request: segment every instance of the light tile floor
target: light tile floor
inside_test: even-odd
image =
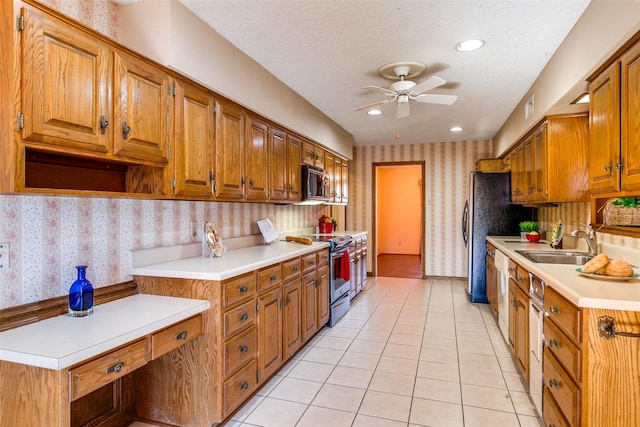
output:
[[[466,282],[461,280],[436,279],[430,280],[379,277],[368,279],[367,290],[355,300],[348,314],[334,328],[324,328],[243,406],[224,426],[229,427],[319,427],[417,427],[422,426],[463,427],[539,427],[543,425],[536,414],[507,346],[487,305],[469,303],[465,292]],[[136,423],[131,426],[142,427],[148,424]]]

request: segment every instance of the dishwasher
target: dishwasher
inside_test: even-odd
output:
[[[543,325],[545,312],[543,307],[545,282],[534,275],[530,273],[530,285],[529,289],[530,293],[529,308],[529,346],[530,350],[529,361],[529,389],[531,398],[540,417],[542,413],[543,365],[544,330]]]
[[[494,256],[495,266],[498,273],[497,275],[498,285],[498,324],[506,343],[509,344],[509,302],[508,298],[509,278],[509,258],[502,252],[496,249]]]

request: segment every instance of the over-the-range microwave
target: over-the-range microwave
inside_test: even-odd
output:
[[[302,202],[310,204],[313,203],[321,203],[329,200],[330,196],[330,178],[328,173],[323,169],[318,167],[307,165],[302,165]]]

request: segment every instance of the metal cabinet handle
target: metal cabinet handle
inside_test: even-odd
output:
[[[277,275],[273,274],[275,275],[271,275],[269,278],[270,281],[275,281],[277,279]]]
[[[242,293],[246,293],[248,291],[248,287],[247,286],[243,286],[239,288],[239,292]]]
[[[246,353],[248,350],[249,349],[248,346],[244,345],[240,347],[239,348],[239,352],[242,353]]]
[[[186,340],[186,339],[188,335],[187,331],[184,331],[176,335],[175,339],[178,340]]]
[[[246,321],[248,319],[248,315],[245,311],[240,317],[241,322],[242,321]]]
[[[249,385],[247,381],[244,381],[240,386],[239,388],[242,390],[243,390],[247,389]]]
[[[122,139],[127,139],[129,134],[131,133],[131,128],[128,126],[126,121],[123,121],[122,124]]]
[[[314,261],[310,260],[308,261],[308,265],[313,265],[316,263]]]
[[[100,132],[101,134],[105,134],[107,127],[108,129],[110,125],[108,121],[106,120],[104,115],[101,115],[100,118]]]
[[[121,372],[125,365],[125,361],[121,361],[107,368],[105,372],[106,374],[113,373],[117,373]]]
[[[556,307],[554,306],[550,306],[549,312],[550,310],[550,312],[555,314],[558,315],[560,314],[560,310]]]
[[[286,304],[289,304],[290,302],[290,297],[288,296],[287,295]]]
[[[560,346],[559,342],[555,339],[551,339],[549,342],[549,346],[552,347],[554,347],[558,349],[560,348]]]
[[[553,378],[549,380],[549,385],[550,387],[554,387],[558,389],[559,389],[559,383]]]
[[[298,267],[295,266],[291,268],[292,272],[294,272],[298,271]]]
[[[598,331],[601,338],[608,339],[613,339],[619,336],[640,338],[640,333],[625,332],[621,332],[617,331],[617,327],[615,318],[608,316],[603,316],[598,318],[597,325]]]

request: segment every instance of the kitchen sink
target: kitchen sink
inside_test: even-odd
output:
[[[583,265],[594,257],[586,252],[555,251],[554,252],[548,251],[515,250],[520,254],[532,261],[537,263],[560,264],[566,264]]]

